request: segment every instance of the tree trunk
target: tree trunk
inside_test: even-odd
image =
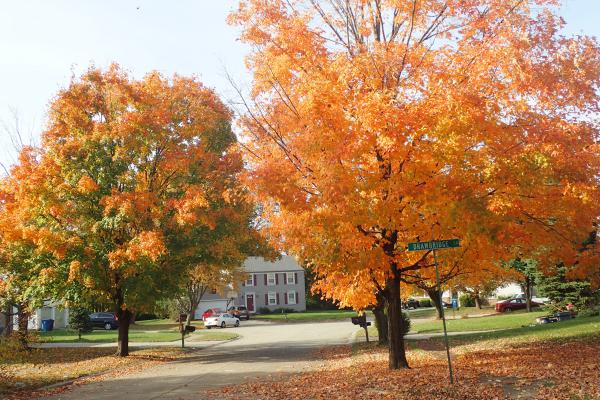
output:
[[[474,295],[474,299],[475,305],[478,309],[482,309],[482,306],[480,296],[478,292],[477,291]]]
[[[387,313],[388,319],[389,345],[389,369],[409,368],[405,353],[404,340],[405,331],[402,316],[400,290],[400,277],[396,266],[392,265],[393,276],[387,279],[385,288]]]
[[[18,337],[19,341],[24,349],[29,349],[28,336],[28,323],[30,314],[27,310],[27,306],[22,304],[18,306]]]
[[[121,357],[125,357],[129,355],[128,338],[130,324],[132,317],[132,313],[127,309],[123,310],[121,309],[117,311],[118,325],[118,346],[116,355]]]
[[[441,319],[442,317],[442,311],[443,313],[442,306],[443,306],[441,302],[440,291],[435,288],[431,288],[426,290],[427,293],[434,305],[436,309],[437,313],[437,319]]]
[[[13,309],[12,305],[8,305],[1,315],[3,319],[4,323],[4,328],[3,333],[2,331],[3,336],[7,337],[11,335],[13,331]]]
[[[526,304],[526,308],[527,312],[531,312],[532,310],[532,306],[531,301],[532,303],[532,283],[530,278],[526,276],[525,290]]]
[[[373,309],[373,313],[375,318],[375,323],[378,333],[378,341],[379,345],[388,345],[388,322],[387,317],[385,313],[385,296],[378,294],[377,297],[377,303]]]

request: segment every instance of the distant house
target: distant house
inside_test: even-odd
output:
[[[205,311],[210,308],[218,308],[224,311],[229,305],[246,306],[250,312],[258,312],[262,307],[271,310],[282,308],[291,309],[297,311],[306,311],[305,282],[305,273],[294,257],[283,255],[280,259],[270,262],[261,257],[249,257],[242,266],[247,273],[247,279],[241,283],[238,293],[231,292],[228,296],[222,296],[215,293],[206,294],[196,310],[195,318],[200,319]]]
[[[28,322],[28,329],[37,330],[41,329],[41,320],[51,319],[54,320],[53,325],[54,329],[63,329],[68,326],[69,310],[59,305],[59,304],[46,299],[43,306],[35,310],[34,312],[30,314]],[[12,311],[14,315],[11,320],[12,322],[12,329],[16,331],[18,330],[18,321],[17,308],[13,308]],[[0,319],[0,334],[5,328],[6,321],[3,315]]]

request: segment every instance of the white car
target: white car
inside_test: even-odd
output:
[[[213,327],[219,327],[224,328],[227,326],[233,326],[238,327],[240,323],[239,318],[227,313],[223,313],[221,314],[216,314],[206,318],[204,322],[205,328],[210,329]]]

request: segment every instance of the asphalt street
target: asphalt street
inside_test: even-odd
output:
[[[197,399],[201,390],[228,385],[236,385],[252,379],[272,379],[287,374],[311,370],[322,363],[316,353],[321,347],[350,343],[357,329],[349,320],[333,322],[272,324],[262,323],[244,323],[238,328],[225,328],[241,335],[239,339],[212,345],[205,344],[189,357],[114,379],[74,387],[73,389],[48,398],[54,400],[99,399],[103,400],[126,399],[136,400],[163,399]]]

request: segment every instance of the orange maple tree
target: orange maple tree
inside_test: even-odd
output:
[[[229,20],[242,28],[241,39],[253,47],[247,63],[255,76],[251,93],[243,97],[246,110],[239,123],[250,169],[246,179],[263,206],[269,236],[285,249],[311,262],[317,275],[324,278],[319,289],[346,304],[361,308],[373,303],[375,292],[386,298],[390,334],[389,368],[407,367],[400,315],[401,282],[408,273],[431,268],[430,252],[407,252],[407,242],[460,237],[462,245],[479,249],[485,260],[498,253],[504,258],[525,253],[548,265],[560,260],[577,265],[579,271],[589,271],[595,264],[581,247],[600,211],[597,183],[599,168],[597,125],[600,51],[595,40],[588,37],[567,38],[558,34],[563,22],[553,11],[553,0],[411,0],[243,0]]]
[[[134,80],[115,64],[104,71],[92,68],[59,93],[51,103],[47,127],[43,133],[40,149],[27,149],[10,172],[12,185],[8,190],[12,205],[2,237],[8,243],[25,240],[35,251],[36,255],[47,254],[52,262],[38,274],[37,282],[46,285],[56,297],[72,302],[89,301],[112,304],[119,321],[118,355],[128,356],[128,331],[133,312],[149,307],[158,297],[171,296],[190,266],[208,258],[203,246],[213,245],[211,252],[218,252],[217,243],[229,238],[233,241],[222,246],[235,247],[235,237],[245,246],[253,232],[250,221],[254,211],[236,180],[243,166],[241,155],[232,145],[236,141],[230,126],[230,112],[213,92],[194,79],[175,76],[169,80],[152,72],[140,80]],[[224,249],[227,254],[240,252]],[[224,225],[238,227],[227,230]]]

